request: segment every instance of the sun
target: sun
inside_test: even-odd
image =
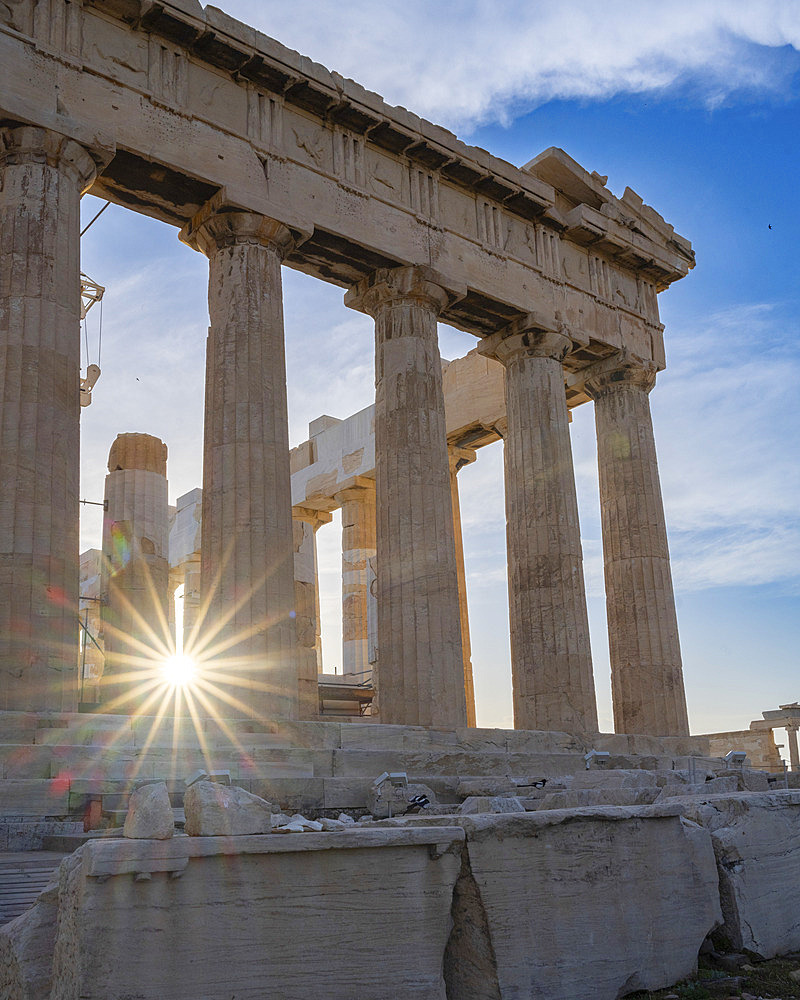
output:
[[[175,654],[164,661],[162,669],[165,681],[172,687],[186,687],[192,684],[197,676],[197,667],[192,658],[182,654]]]

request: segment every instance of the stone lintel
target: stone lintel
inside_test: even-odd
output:
[[[258,213],[249,208],[239,199],[230,196],[227,189],[223,187],[201,207],[197,214],[179,231],[179,240],[209,257],[221,247],[235,243],[257,243],[274,249],[282,259],[308,239],[314,230],[310,223],[287,223]]]
[[[428,303],[438,315],[468,295],[466,287],[450,281],[439,272],[427,266],[409,266],[394,268],[380,268],[348,290],[343,298],[346,306],[373,316],[382,306],[395,301],[417,300]]]
[[[764,719],[778,728],[785,728],[784,723],[796,724],[800,723],[800,706],[789,706],[785,709],[770,711],[766,711],[762,713]]]

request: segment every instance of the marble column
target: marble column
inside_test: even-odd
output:
[[[791,771],[794,773],[800,771],[800,752],[798,746],[798,724],[786,724],[787,739],[790,758]]]
[[[166,475],[167,447],[160,439],[147,434],[119,434],[110,448],[105,486],[105,507],[102,548],[103,555],[102,590],[105,599],[102,609],[105,662],[99,688],[99,701],[107,712],[131,713],[149,689],[142,681],[152,683],[154,669],[171,655],[172,641],[169,625],[169,530],[168,487]]]
[[[248,212],[208,206],[181,232],[181,238],[207,255],[210,263],[209,296],[210,325],[207,348],[203,484],[202,561],[202,593],[206,616],[198,642],[212,682],[227,695],[226,712],[258,718],[298,716],[298,688],[295,648],[293,547],[281,271],[282,257],[294,246],[291,232],[279,222]]]
[[[201,595],[201,578],[202,567],[201,558],[199,553],[184,564],[182,648],[187,655],[191,655],[191,649],[197,624],[202,612]]]
[[[597,720],[576,494],[562,363],[571,346],[569,338],[530,315],[481,342],[480,352],[504,364],[508,425],[504,453],[514,720],[517,729],[597,732]]]
[[[316,536],[317,530],[333,518],[330,513],[297,506],[292,509],[294,536],[295,622],[296,630],[298,684],[299,692],[299,718],[305,720],[316,719],[319,715],[318,677],[322,667],[320,604]]]
[[[471,659],[471,646],[462,532],[457,472],[465,465],[475,461],[477,455],[473,449],[451,447],[448,452],[450,475],[451,499],[452,503],[458,584],[464,682],[467,717],[467,725],[472,728],[477,726],[472,664]]]
[[[79,560],[80,273],[79,198],[95,179],[96,165],[87,150],[61,135],[35,127],[0,128],[0,423],[0,709],[23,711],[74,711],[77,707]]]
[[[615,727],[616,732],[669,736],[688,735],[689,731],[678,630],[665,522],[648,394],[655,383],[655,368],[631,362],[589,380],[585,387],[595,404],[606,596]]]
[[[365,674],[370,671],[369,644],[369,598],[376,555],[376,493],[374,480],[363,479],[363,483],[337,493],[333,499],[341,505],[342,535],[342,673],[347,674],[361,674],[360,680],[366,680]]]
[[[466,725],[458,589],[440,357],[438,349],[437,318],[447,304],[464,294],[448,289],[440,275],[425,266],[378,270],[347,293],[345,303],[373,315],[376,333],[376,383],[375,428],[376,456],[378,659],[381,718],[383,722],[427,726],[458,727]]]

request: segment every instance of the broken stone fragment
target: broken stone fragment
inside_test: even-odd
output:
[[[296,821],[290,821],[289,823],[273,829],[274,833],[284,834],[289,833],[301,833],[305,832],[303,824]]]
[[[379,790],[371,786],[367,799],[367,807],[376,819],[388,818],[391,809],[391,816],[405,815],[411,805],[409,800],[419,796],[425,796],[431,804],[435,804],[437,800],[434,792],[427,785],[414,783],[402,789],[395,789],[389,786],[388,782]]]
[[[123,837],[134,839],[170,839],[174,833],[174,818],[166,783],[162,781],[141,786],[132,793],[123,830]]]
[[[330,819],[322,817],[319,821],[323,831],[331,832],[344,830],[349,825],[337,819]]]
[[[189,836],[236,836],[269,833],[272,827],[271,803],[237,786],[229,786],[214,782],[201,780],[191,785],[186,791],[184,805],[186,818],[185,831]]]
[[[355,819],[342,811],[337,818],[339,822],[340,822],[346,825],[355,825]]]
[[[291,817],[291,824],[299,824],[305,832],[320,832],[324,829],[320,822],[308,819],[301,814],[296,814]]]

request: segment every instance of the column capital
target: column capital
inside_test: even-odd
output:
[[[370,479],[359,475],[355,480],[333,494],[333,500],[337,503],[341,505],[349,501],[362,501],[369,496],[374,496],[376,491],[376,483],[374,479]]]
[[[467,448],[455,445],[448,445],[448,458],[451,471],[456,473],[466,465],[474,462],[477,457],[475,449]]]
[[[584,383],[585,392],[594,400],[613,391],[623,388],[633,388],[649,393],[656,383],[656,365],[651,361],[644,361],[623,352],[621,356],[598,364],[596,373],[589,376]]]
[[[42,163],[59,169],[71,175],[82,194],[91,187],[98,173],[98,164],[105,165],[110,158],[108,151],[98,150],[96,157],[87,149],[75,141],[61,134],[48,129],[30,126],[0,128],[0,169],[8,165],[31,163]]]
[[[537,312],[530,312],[479,342],[477,349],[481,355],[494,359],[505,365],[520,355],[535,357],[551,358],[560,362],[566,357],[572,346],[572,341],[564,330],[557,312],[552,318]]]
[[[448,307],[466,296],[466,287],[448,281],[442,274],[427,266],[407,266],[392,268],[380,268],[350,288],[344,298],[345,305],[374,317],[385,305],[397,302],[417,301],[432,308],[438,316]]]
[[[222,188],[200,208],[196,215],[180,230],[179,239],[194,249],[210,257],[223,247],[238,244],[250,244],[261,245],[272,249],[283,259],[310,236],[310,231],[286,224],[240,205],[228,198],[226,190]]]
[[[316,531],[323,525],[331,522],[333,514],[326,511],[313,509],[301,506],[293,506],[291,511],[293,520],[301,521],[310,525]]]

